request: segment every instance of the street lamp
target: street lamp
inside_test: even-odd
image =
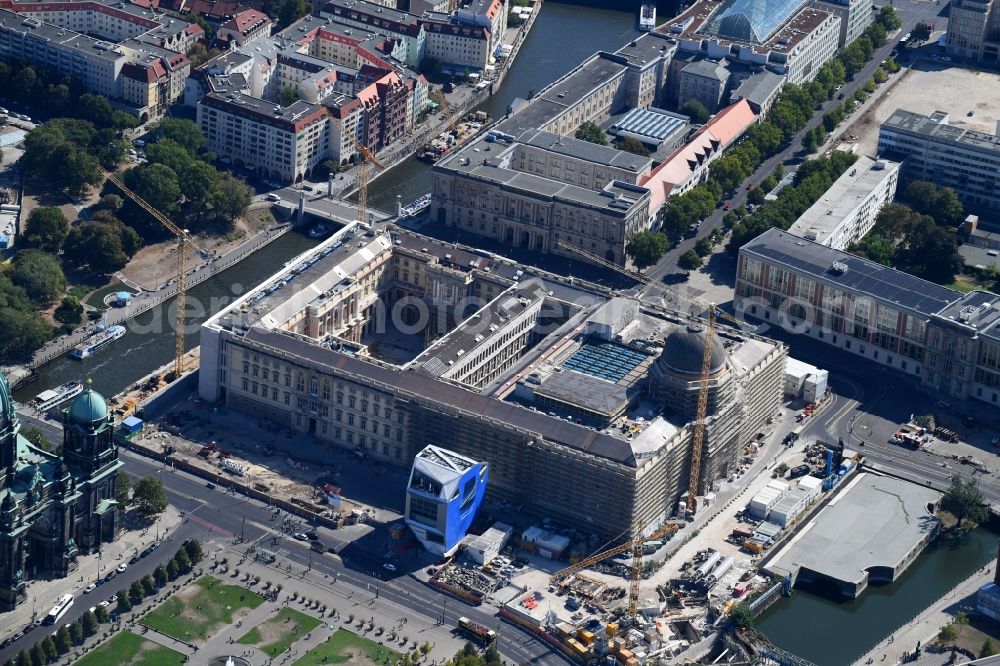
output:
[[[99,581],[102,561],[102,552],[99,550],[98,554],[97,573],[95,579],[95,585]]]

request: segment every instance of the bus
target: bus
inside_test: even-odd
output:
[[[49,612],[44,620],[44,624],[51,625],[59,621],[65,614],[73,604],[74,600],[74,596],[71,594],[67,594],[62,596]]]
[[[458,627],[478,641],[484,643],[492,643],[496,638],[496,632],[465,617],[461,617],[458,621]]]

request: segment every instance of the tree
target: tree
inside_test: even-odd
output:
[[[162,164],[170,168],[180,178],[191,166],[196,161],[191,152],[184,146],[172,139],[163,137],[147,146],[145,151],[148,162],[155,164]]]
[[[695,252],[700,258],[704,258],[712,253],[712,243],[710,238],[706,236],[698,240],[695,245]]]
[[[120,590],[117,594],[117,610],[122,613],[127,612],[132,609],[132,604],[129,599],[129,593],[125,590]]]
[[[58,298],[65,290],[67,286],[67,281],[57,258],[50,254],[37,250],[21,250],[14,256],[12,269],[8,274],[12,283],[23,288],[30,299],[37,304],[45,306],[50,304]]]
[[[79,621],[70,623],[69,628],[72,645],[78,645],[84,641],[84,634],[83,627]]]
[[[702,259],[692,248],[680,256],[678,260],[678,266],[686,270],[694,270],[700,267],[702,262]]]
[[[154,133],[162,139],[169,139],[185,148],[192,157],[196,157],[198,153],[206,144],[206,139],[195,122],[188,120],[165,117],[159,121],[153,129]]]
[[[143,592],[145,596],[151,596],[156,593],[157,589],[157,585],[153,579],[150,575],[145,575],[141,580],[141,585]]]
[[[892,264],[895,252],[891,242],[886,238],[878,234],[870,233],[859,243],[854,245],[850,250],[854,253],[886,266],[891,266]]]
[[[47,663],[47,659],[43,650],[40,644],[37,643],[29,650],[32,666],[45,666]]]
[[[992,641],[989,637],[984,642],[978,654],[979,658],[984,658],[992,656],[996,654],[996,650]]]
[[[116,475],[115,482],[115,500],[123,507],[129,506],[130,501],[131,481],[127,473],[123,470],[119,470]]]
[[[191,563],[196,564],[203,559],[203,551],[201,542],[196,539],[189,539],[184,542],[183,547],[188,556]]]
[[[159,588],[163,588],[169,581],[169,575],[166,566],[160,564],[154,569],[153,576],[155,583]]]
[[[79,267],[86,266],[98,273],[111,273],[123,268],[142,245],[142,237],[133,229],[125,225],[105,211],[99,211],[92,220],[75,225],[66,240],[64,252],[64,258],[70,263]]]
[[[607,139],[604,130],[594,123],[589,121],[584,121],[577,129],[574,136],[578,139],[604,146],[607,145]]]
[[[177,551],[172,561],[176,564],[179,573],[187,573],[191,568],[191,561],[186,551],[182,548]]]
[[[686,101],[680,108],[680,113],[691,118],[691,122],[695,124],[704,124],[710,119],[711,113],[701,101],[692,98]]]
[[[7,307],[0,307],[0,357],[6,359],[23,358],[29,355],[44,344],[52,336],[52,328],[41,316],[38,312],[28,312]]]
[[[94,613],[95,617],[99,624],[104,624],[110,622],[110,615],[106,606],[99,605],[95,608]]]
[[[92,123],[97,127],[102,128],[113,127],[113,115],[114,111],[108,99],[102,95],[90,94],[83,94],[75,101],[76,113],[79,117]]]
[[[640,271],[657,263],[666,251],[668,247],[668,241],[664,234],[651,231],[645,231],[634,234],[630,237],[625,249],[627,255]]]
[[[962,529],[963,522],[968,521],[970,525],[983,524],[989,515],[984,496],[979,488],[978,483],[973,477],[965,481],[961,476],[956,474],[952,478],[950,487],[941,498],[939,505],[940,510],[952,514],[956,519],[955,529]]]
[[[177,565],[174,559],[172,559],[167,562],[166,567],[165,566],[168,576],[169,580],[173,581],[178,577],[180,573],[178,569]]]
[[[129,587],[128,594],[129,599],[133,606],[137,605],[145,598],[145,592],[143,587],[139,581],[133,581]]]
[[[623,137],[618,143],[618,148],[624,151],[644,157],[648,157],[650,153],[644,144],[640,141],[631,137]]]
[[[299,19],[309,14],[311,10],[310,4],[305,0],[285,0],[279,9],[278,16],[279,23],[282,28],[289,26]]]
[[[65,625],[62,625],[57,631],[54,638],[57,651],[60,655],[67,653],[70,649],[72,645],[71,639],[69,631]]]
[[[93,636],[97,631],[99,626],[96,618],[93,612],[89,610],[86,610],[80,619],[84,632],[85,636]]]
[[[232,222],[244,214],[252,201],[253,192],[243,181],[229,174],[223,174],[220,178],[218,185],[211,197],[212,204],[218,217],[228,222]]]
[[[754,613],[746,603],[740,603],[733,607],[729,617],[731,623],[736,627],[740,629],[753,629],[755,625]]]
[[[178,171],[181,190],[188,202],[195,206],[199,214],[204,210],[206,203],[210,201],[219,188],[221,175],[217,169],[210,164],[199,160],[194,160],[182,171]]]
[[[22,428],[19,433],[32,444],[43,451],[50,451],[53,446],[41,429],[37,427],[30,427],[28,428]]]
[[[890,5],[883,5],[876,16],[875,21],[882,26],[885,31],[891,32],[900,28],[902,24],[894,8]]]
[[[286,107],[291,105],[298,101],[299,97],[297,89],[293,86],[289,85],[281,89],[280,96],[280,102],[281,106]]]
[[[916,220],[909,225],[896,252],[898,267],[919,277],[941,284],[949,284],[954,281],[956,274],[962,269],[963,261],[959,254],[954,235],[942,228],[935,225],[932,219],[926,216],[919,216]]]
[[[39,207],[31,211],[27,218],[21,242],[23,247],[34,248],[51,253],[57,253],[61,247],[69,228],[68,222],[60,209],[55,207]]]
[[[779,477],[783,477],[787,472],[789,470],[789,466],[785,463],[780,463],[775,470]]]
[[[181,192],[177,175],[171,168],[163,164],[154,163],[136,167],[125,172],[124,177],[125,185],[131,189],[151,206],[168,216],[176,215],[179,210],[179,201]]]
[[[40,642],[42,650],[45,655],[45,663],[48,663],[57,658],[59,654],[52,636],[48,636]]]
[[[133,496],[133,501],[137,505],[139,512],[148,518],[163,512],[168,505],[164,486],[161,480],[152,476],[146,476],[139,480],[135,485]]]
[[[54,318],[61,323],[73,326],[78,325],[82,320],[83,307],[78,297],[72,294],[63,297],[61,304],[54,312]]]
[[[124,201],[122,197],[116,194],[104,194],[92,208],[92,212],[103,211],[110,211],[113,213],[121,209],[124,204]]]
[[[957,639],[958,635],[956,628],[951,624],[941,626],[938,636],[938,640],[945,645],[952,643]]]
[[[21,651],[18,655],[17,662],[17,666],[31,666],[31,659],[29,651],[26,649]]]

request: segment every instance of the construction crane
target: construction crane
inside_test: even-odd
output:
[[[358,219],[361,224],[367,224],[367,192],[370,176],[369,169],[373,166],[384,171],[385,168],[378,160],[370,149],[357,139],[353,133],[348,134],[352,143],[362,157],[358,169]],[[333,118],[342,135],[346,133],[344,127],[338,119]]]
[[[628,613],[628,618],[634,618],[637,610],[641,577],[641,560],[644,550],[644,543],[671,535],[680,529],[676,523],[667,523],[648,536],[642,536],[643,530],[640,526],[636,536],[623,544],[587,557],[573,565],[556,572],[550,578],[550,583],[555,583],[592,565],[619,554],[626,552],[630,552],[632,556]]]
[[[458,133],[458,130],[451,113],[449,105],[442,91],[431,96],[438,103],[449,125],[450,129]]]
[[[174,371],[175,380],[180,378],[184,370],[184,338],[185,322],[186,286],[186,254],[189,247],[195,249],[202,258],[208,257],[208,253],[197,245],[190,234],[186,230],[179,227],[126,186],[116,175],[98,166],[103,175],[121,191],[173,234],[177,239],[178,266],[176,280],[177,288],[176,299],[175,348]]]
[[[708,404],[713,342],[718,315],[730,320],[738,326],[743,323],[727,313],[720,311],[714,303],[704,303],[684,294],[677,290],[671,289],[640,273],[633,271],[565,242],[560,242],[559,246],[579,254],[593,262],[625,275],[641,283],[667,294],[707,308],[708,312],[705,343],[701,367],[700,380],[692,448],[688,492],[686,502],[688,517],[692,517],[697,508],[697,491],[700,479],[703,447]]]

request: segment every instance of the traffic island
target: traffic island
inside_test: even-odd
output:
[[[217,630],[238,621],[264,602],[263,597],[243,587],[227,584],[211,576],[203,576],[182,589],[144,616],[141,623],[156,631],[192,645],[200,646],[212,637]]]

